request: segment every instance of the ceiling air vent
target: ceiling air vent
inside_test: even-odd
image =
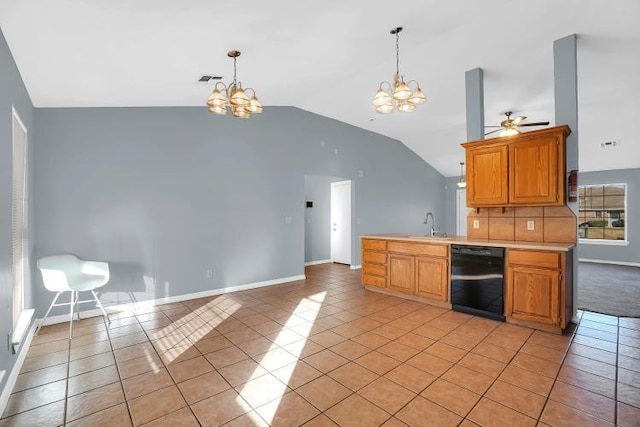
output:
[[[601,150],[602,149],[611,149],[617,147],[617,141],[608,141],[600,143]]]
[[[206,83],[210,81],[211,80],[221,80],[222,78],[222,76],[212,75],[201,75],[198,79],[197,81],[200,83]]]

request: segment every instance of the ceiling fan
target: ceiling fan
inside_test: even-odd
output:
[[[487,128],[499,128],[484,134],[486,136],[492,134],[496,132],[501,132],[499,136],[508,136],[515,135],[520,133],[519,127],[544,126],[549,125],[548,121],[543,122],[525,123],[520,123],[526,119],[526,116],[519,116],[514,119],[509,118],[513,113],[509,111],[505,113],[507,119],[502,121],[499,126],[484,126]]]

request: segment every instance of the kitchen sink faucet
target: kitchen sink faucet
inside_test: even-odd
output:
[[[430,235],[433,236],[434,236],[436,232],[435,229],[435,219],[433,214],[431,213],[433,212],[427,212],[424,222],[424,224],[427,224],[428,226],[428,222],[429,218],[431,218],[431,222]]]

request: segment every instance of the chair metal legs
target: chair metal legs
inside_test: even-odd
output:
[[[40,329],[48,317],[53,307],[58,305],[55,304],[58,298],[63,292],[58,292],[55,296],[44,317],[39,324],[36,330],[35,335],[37,335]]]
[[[90,290],[93,296],[93,299],[85,300],[80,300],[79,293],[78,291],[71,291],[70,302],[66,303],[56,303],[60,295],[65,291],[57,293],[54,298],[44,317],[40,322],[35,333],[37,335],[40,329],[44,324],[50,313],[53,307],[70,305],[69,318],[69,339],[72,339],[73,335],[74,307],[79,321],[80,319],[80,304],[82,303],[95,302],[102,312],[107,322],[110,323],[109,317],[94,290]]]
[[[102,312],[108,323],[110,323],[110,320],[100,301],[97,296],[95,292],[96,291],[91,290],[91,292],[93,295],[97,304]]]

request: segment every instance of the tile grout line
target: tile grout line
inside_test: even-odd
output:
[[[68,340],[67,370],[66,368],[67,373],[65,381],[65,393],[63,411],[62,425],[66,426],[67,422],[68,399],[70,371],[71,355],[71,343],[72,339],[70,337]]]
[[[133,419],[128,403],[127,397],[125,393],[119,366],[116,358],[113,346],[111,339],[111,335],[109,329],[109,325],[105,324],[105,330],[107,334],[109,345],[111,349],[111,353],[114,359],[114,363],[118,376],[124,399],[124,403],[132,425],[135,425]],[[136,321],[139,326],[139,322],[134,313],[133,316],[136,320]],[[105,408],[101,410],[109,409]],[[111,407],[118,406],[115,405]]]
[[[202,425],[191,407],[191,406],[185,397],[177,382],[176,382],[164,361],[160,356],[156,347],[149,336],[148,331],[140,325],[142,329],[149,342],[153,348],[156,355],[159,359],[167,373],[171,379],[178,392],[186,404],[186,406],[189,410],[198,423],[198,424]],[[161,388],[148,393],[137,397],[131,400],[137,399],[137,398],[151,394],[163,389],[171,387],[172,386],[166,386],[168,387]],[[165,414],[157,418],[148,421],[146,422],[150,422],[154,421],[178,411],[183,408],[181,408],[176,411],[173,411],[167,414]],[[130,412],[129,405],[129,398],[128,400],[125,394],[125,400],[127,407]],[[172,324],[176,322],[171,319],[160,309],[159,309],[165,317],[169,318],[169,320],[172,320]],[[215,372],[218,372],[214,366],[205,358],[206,361],[211,365]],[[190,311],[188,315],[195,312],[189,307],[185,305]],[[196,314],[197,317],[204,321],[199,314]],[[140,324],[140,323],[135,313],[136,321]],[[132,425],[136,426],[135,425],[132,419]],[[184,339],[189,340],[188,336]],[[204,357],[203,353],[200,355]],[[155,328],[158,329],[160,328]],[[192,359],[187,359],[190,360]],[[198,377],[193,377],[196,378]],[[123,388],[124,390],[124,385]]]
[[[539,415],[537,419],[538,423],[542,422],[541,419],[547,407],[549,400],[553,400],[550,397],[553,390],[558,379],[559,373],[563,366],[570,349],[578,330],[582,317],[580,317],[573,332],[572,332],[570,340],[562,359],[560,363],[560,366],[553,380],[553,382],[546,397],[545,398],[545,402]],[[573,408],[581,412],[585,412],[577,408]]]

